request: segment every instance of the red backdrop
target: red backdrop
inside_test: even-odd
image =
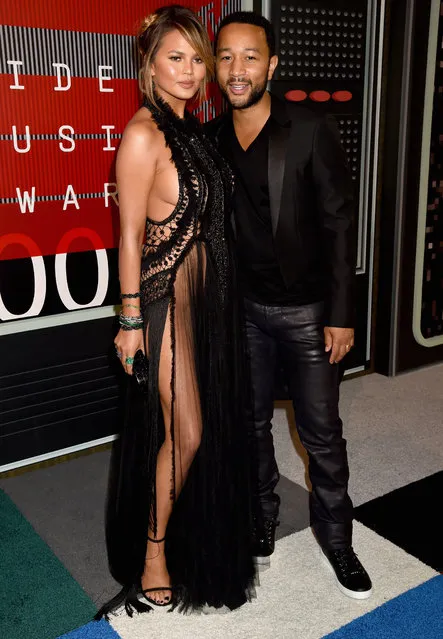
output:
[[[131,0],[123,2],[74,0],[31,0],[26,2],[0,4],[0,17],[5,45],[5,57],[0,62],[0,92],[2,99],[0,118],[0,160],[2,168],[0,195],[0,277],[0,317],[2,321],[68,310],[65,305],[44,301],[29,312],[41,281],[41,271],[48,267],[47,256],[105,250],[107,255],[118,243],[118,213],[114,169],[116,149],[125,125],[139,105],[133,37],[142,18],[166,2]],[[223,15],[239,8],[240,2],[229,0],[187,3],[199,12],[211,35]],[[34,274],[28,266],[29,285],[13,287],[10,280],[17,277],[18,269],[8,270],[6,262],[25,259],[28,263],[30,255],[42,261],[32,260]],[[215,88],[211,86],[209,98],[198,113],[204,119],[214,115],[220,104]],[[80,308],[110,303],[105,293],[93,302],[70,307]],[[20,311],[15,310],[14,290],[29,300],[24,305],[19,301]]]

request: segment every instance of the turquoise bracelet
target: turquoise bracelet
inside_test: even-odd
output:
[[[119,321],[120,325],[123,330],[140,330],[143,326],[143,318],[141,315],[137,316],[124,315],[122,311],[119,316]]]

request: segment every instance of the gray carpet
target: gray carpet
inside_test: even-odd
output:
[[[110,452],[106,451],[82,457],[1,481],[0,486],[9,495],[38,533],[46,542],[78,582],[95,602],[100,602],[116,592],[117,584],[108,573],[104,535],[104,509]]]
[[[97,453],[0,481],[0,487],[7,492],[37,532],[46,542],[92,599],[98,604],[115,594],[118,586],[109,573],[107,566],[104,532],[104,507],[110,451]],[[304,529],[309,525],[308,494],[306,489],[283,477],[279,483],[279,492],[282,502],[280,524],[277,537],[280,538]]]
[[[443,363],[392,378],[375,374],[344,381],[341,387],[341,414],[344,424],[344,434],[347,439],[350,469],[350,492],[356,506],[443,469]],[[274,439],[280,471],[285,476],[299,485],[307,486],[305,456],[301,454],[289,403],[282,407],[276,408],[274,418]]]

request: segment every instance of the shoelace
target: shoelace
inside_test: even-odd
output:
[[[364,570],[357,556],[353,550],[343,549],[334,551],[333,550],[333,554],[338,563],[339,567],[344,573],[353,574],[364,574]]]
[[[278,521],[269,520],[265,522],[264,526],[265,532],[265,536],[268,542],[271,542],[273,538],[273,534],[275,527],[279,525]]]
[[[272,520],[266,520],[263,525],[264,539],[269,543],[271,543],[273,539],[273,529],[278,526],[280,522],[279,521],[275,521],[271,519]],[[255,535],[257,533],[258,529],[256,522],[254,520],[254,526],[253,530]]]
[[[264,524],[265,539],[269,542],[270,542],[272,537],[273,522],[268,522]]]

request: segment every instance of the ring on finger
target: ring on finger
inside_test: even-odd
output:
[[[125,364],[130,365],[132,365],[134,361],[134,358],[132,357],[126,357],[125,360]]]

